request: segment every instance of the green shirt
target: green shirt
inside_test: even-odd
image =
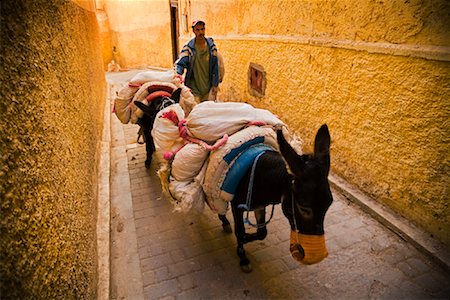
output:
[[[206,96],[209,92],[210,88],[209,63],[209,51],[208,47],[201,49],[195,46],[196,54],[194,64],[193,72],[193,76],[191,81],[188,85],[191,89],[194,95],[202,98]]]

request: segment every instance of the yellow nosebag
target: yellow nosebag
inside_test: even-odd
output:
[[[308,235],[295,232],[291,230],[290,239],[290,251],[293,258],[303,264],[309,265],[317,263],[321,261],[328,256],[328,252],[325,243],[325,239],[324,235]]]

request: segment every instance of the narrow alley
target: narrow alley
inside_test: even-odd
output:
[[[144,168],[145,146],[136,142],[138,126],[131,124],[122,125],[113,113],[111,123],[111,299],[395,299],[428,299],[433,298],[448,299],[450,295],[450,277],[445,268],[436,263],[341,194],[333,189],[334,201],[325,219],[326,242],[330,256],[321,263],[308,266],[300,265],[291,258],[289,251],[289,226],[281,211],[281,207],[277,205],[273,219],[268,225],[268,235],[265,240],[246,244],[246,250],[253,265],[253,272],[248,274],[241,272],[236,252],[235,234],[225,234],[217,216],[206,208],[202,215],[185,215],[173,211],[172,204],[164,199],[157,174],[157,161],[153,162],[150,169]],[[139,70],[108,74],[107,79],[110,97]],[[232,219],[230,211],[227,218]]]
[[[450,125],[450,0],[419,1],[185,0],[7,0],[1,2],[0,93],[0,253],[0,300],[7,299],[149,299],[450,299]],[[276,198],[268,194],[283,193],[283,199],[296,198],[300,201],[283,201],[287,218],[278,204],[267,228],[267,237],[244,245],[248,261],[244,256],[241,242],[266,235],[263,229],[257,235],[240,237],[238,257],[236,234],[225,233],[217,215],[206,206],[202,214],[176,212],[165,191],[168,184],[182,204],[199,203],[210,187],[229,200],[235,187],[244,200],[244,185],[255,179],[247,192],[256,192],[258,202]],[[146,148],[137,141],[139,126],[133,123],[143,115],[129,101],[146,99],[159,108],[172,103],[160,95],[180,98],[180,114],[170,109],[161,122],[169,121],[173,135],[165,140],[174,146],[157,152],[150,168],[145,168]],[[179,154],[178,163],[198,172],[193,182],[176,179],[176,163],[170,175],[177,180],[160,182],[157,155],[175,159],[180,150],[201,149],[190,156],[200,162],[197,167]],[[248,106],[250,118],[241,124],[258,134],[235,147],[240,136],[228,131],[210,139],[199,135],[216,130],[244,112]],[[195,135],[190,132],[188,121],[195,103],[196,84],[200,94],[217,97],[209,114],[197,109],[199,117],[209,119]],[[280,157],[258,141],[276,148],[281,135],[267,138],[256,131],[283,128],[285,124],[298,144]],[[291,160],[299,146],[306,152],[314,150],[316,155],[291,162],[291,170],[299,169],[290,191],[283,188],[292,182],[280,159]],[[157,71],[154,78],[134,78],[144,70],[166,71],[178,64],[177,76],[170,71],[163,81]],[[262,163],[246,174],[239,167],[243,160],[247,167],[262,154]],[[256,109],[267,112],[271,123],[255,114]],[[113,113],[114,96],[121,91],[117,112]],[[196,64],[203,75],[191,77]],[[203,147],[184,147],[187,140]],[[231,209],[226,216],[235,230]],[[309,262],[321,262],[310,265],[299,264],[297,259]],[[291,234],[288,217],[298,234]],[[249,259],[253,272],[244,271]],[[323,217],[333,194],[334,201]],[[223,113],[213,107],[224,106]]]

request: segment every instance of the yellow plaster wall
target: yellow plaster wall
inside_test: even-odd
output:
[[[99,28],[100,38],[100,46],[102,51],[103,65],[104,70],[108,70],[107,69],[108,64],[113,60],[113,50],[111,32],[108,15],[106,13],[103,9],[96,9],[96,15]]]
[[[0,196],[1,200],[0,237],[0,299],[95,299],[97,279],[96,226],[97,206],[97,168],[106,92],[102,63],[99,34],[95,13],[69,1],[59,0],[23,0],[1,2],[1,34],[2,44],[0,58],[2,87],[0,91]]]
[[[104,0],[104,10],[108,16],[111,32],[112,45],[117,50],[112,53],[114,58],[122,68],[131,68],[151,66],[168,68],[173,66],[172,51],[172,44],[170,26],[170,6],[168,0],[152,0],[132,1]]]
[[[432,45],[449,46],[450,40],[448,30],[449,22],[449,2],[444,0],[429,1],[413,0],[409,1],[399,0],[380,1],[358,0],[333,1],[315,0],[187,0],[179,0],[181,11],[186,11],[189,16],[189,20],[200,18],[208,21],[208,32],[217,35],[232,35],[261,34],[287,36],[330,37],[341,40],[347,40],[383,43]]]
[[[186,11],[189,20],[202,17],[206,22],[206,35],[214,37],[225,62],[226,74],[218,96],[225,101],[243,101],[272,111],[281,117],[293,131],[298,132],[308,144],[321,124],[328,123],[332,137],[332,171],[424,228],[445,243],[450,244],[449,176],[450,172],[450,37],[450,3],[446,1],[260,1],[231,0],[227,1],[197,0],[181,1],[181,12]],[[267,73],[267,85],[265,98],[255,98],[248,93],[247,72],[250,62],[262,65]],[[183,33],[180,44],[193,37],[192,31]]]

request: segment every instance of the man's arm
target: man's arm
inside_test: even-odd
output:
[[[188,69],[189,65],[189,56],[191,55],[191,51],[190,50],[186,45],[182,50],[179,56],[179,57],[175,63],[176,71],[178,74],[183,75],[184,71],[184,69]]]
[[[212,87],[218,87],[219,83],[222,81],[219,72],[219,61],[218,63],[219,58],[219,54],[216,46],[214,42],[213,38],[207,38],[207,42],[209,47],[210,47],[211,58],[210,59],[210,63],[212,63],[211,70],[212,74],[210,74],[212,82],[211,83]]]

